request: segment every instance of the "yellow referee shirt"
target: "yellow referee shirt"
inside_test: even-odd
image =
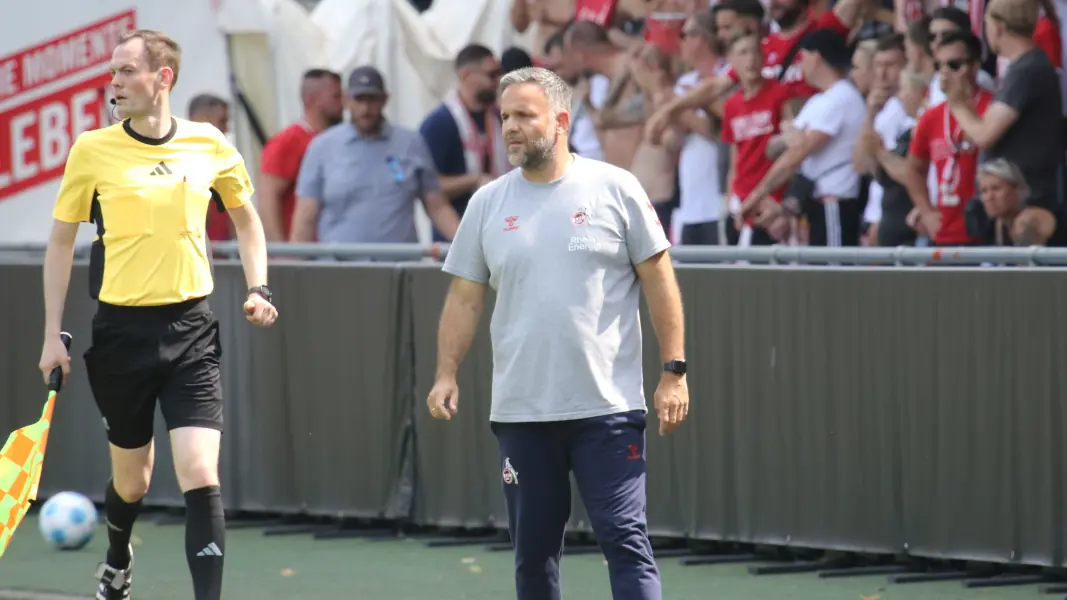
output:
[[[85,132],[78,137],[68,156],[61,187],[53,214],[55,219],[69,223],[94,222],[97,233],[90,257],[90,295],[103,303],[125,306],[146,306],[171,304],[209,295],[213,289],[209,241],[205,233],[207,212],[213,203],[221,202],[225,208],[237,208],[249,202],[254,189],[241,156],[217,128],[209,124],[173,119],[170,133],[162,139],[145,138],[134,131],[127,121],[106,128]]]

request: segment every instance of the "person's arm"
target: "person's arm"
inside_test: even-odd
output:
[[[267,285],[267,259],[266,240],[262,223],[251,200],[254,188],[243,159],[236,148],[223,138],[219,143],[216,159],[218,166],[218,173],[213,185],[233,223],[238,242],[241,261],[248,288]]]
[[[973,141],[979,148],[986,150],[996,145],[1007,131],[1018,119],[1020,114],[1015,108],[1001,101],[995,101],[988,108],[983,116],[979,116],[968,101],[955,98],[947,100],[950,109],[966,136]]]
[[[483,311],[487,284],[473,281],[457,276],[452,279],[441,314],[438,332],[437,365],[434,379],[454,380],[461,365],[470,347]]]
[[[681,296],[668,250],[671,245],[643,188],[633,174],[628,174],[620,186],[624,210],[626,247],[630,261],[633,265],[649,310],[659,347],[661,363],[685,359],[684,314]],[[672,431],[687,417],[689,400],[685,376],[664,371],[655,394],[655,406],[659,419],[659,431],[662,436]]]
[[[453,277],[440,319],[436,376],[437,381],[454,382],[456,374],[469,348],[479,322],[484,304],[484,298],[490,274],[483,248],[481,230],[485,205],[488,199],[484,188],[474,194],[449,248],[443,269]]]
[[[309,243],[316,239],[316,232],[319,213],[324,198],[327,154],[327,150],[322,142],[322,137],[311,142],[303,158],[295,188],[295,203],[288,240],[294,243]]]
[[[692,110],[685,110],[677,118],[675,122],[685,133],[695,133],[711,141],[715,141],[716,133],[711,120],[702,111]]]
[[[466,165],[463,152],[463,144],[458,127],[449,113],[443,114],[435,110],[420,124],[419,133],[425,143],[438,177],[440,189],[449,200],[467,195],[486,184],[492,178],[479,172],[466,172]],[[458,171],[455,166],[463,166]],[[526,0],[516,0],[522,3]]]
[[[795,145],[788,147],[784,154],[777,159],[749,197],[743,201],[741,213],[745,214],[751,210],[774,191],[786,183],[799,169],[804,159],[825,147],[832,140],[832,135],[824,131],[814,130],[807,130],[799,133],[799,142]]]
[[[91,154],[85,150],[83,138],[79,137],[72,146],[68,156],[53,212],[53,223],[46,250],[43,273],[45,316],[45,332],[46,345],[50,339],[59,340],[73,260],[73,252],[79,224],[90,220],[92,201],[95,188],[89,161]]]
[[[908,147],[908,155],[906,159],[901,159],[903,163],[886,156],[891,153],[887,150],[879,153],[880,161],[889,176],[905,187],[915,206],[923,215],[932,215],[938,212],[932,203],[927,185],[927,179],[933,155],[931,148],[934,136],[933,129],[942,126],[942,121],[933,117],[941,116],[929,111],[920,118],[913,131],[912,139]]]
[[[451,240],[458,229],[460,218],[449,200],[440,190],[425,192],[422,197],[423,204],[427,214],[434,227],[447,239]]]
[[[877,160],[874,152],[879,146],[883,148],[884,144],[874,126],[875,118],[883,106],[869,106],[860,134],[859,142],[855,144],[853,152],[853,167],[856,172],[862,175],[867,174],[872,174],[876,167]],[[871,91],[872,96],[878,92]],[[874,141],[878,142],[877,147]]]
[[[681,295],[669,253],[665,250],[634,266],[639,278],[659,344],[661,363],[677,359],[684,359],[685,354],[684,335],[684,313]]]
[[[460,218],[447,195],[443,192],[434,160],[425,139],[420,135],[415,137],[411,157],[416,166],[413,176],[418,178],[419,194],[427,215],[436,229],[445,237],[450,240],[454,237],[459,225]]]

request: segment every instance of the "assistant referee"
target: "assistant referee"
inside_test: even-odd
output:
[[[196,600],[220,599],[226,536],[217,468],[223,419],[219,326],[206,300],[214,285],[205,226],[208,210],[225,210],[234,224],[249,290],[244,310],[251,323],[268,327],[278,318],[267,286],[266,246],[262,225],[250,200],[254,190],[241,155],[214,126],[173,118],[169,99],[180,69],[180,46],[159,31],[139,30],[125,34],[114,51],[111,65],[114,105],[123,120],[119,124],[81,134],[70,151],[57,201],[44,267],[45,333],[40,368],[45,377],[58,365],[69,374],[70,359],[59,335],[71,270],[75,238],[80,222],[94,223],[97,236],[92,246],[89,273],[90,295],[99,305],[92,322],[92,343],[84,357],[90,386],[110,442],[112,473],[104,499],[110,548],[98,571],[97,600],[129,599],[133,561],[130,536],[153,471],[153,420],[157,399],[169,430],[177,477],[187,507],[186,550]]]

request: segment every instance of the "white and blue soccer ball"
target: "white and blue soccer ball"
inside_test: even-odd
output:
[[[56,494],[47,500],[40,511],[39,522],[40,531],[46,542],[61,550],[77,550],[86,546],[91,540],[99,522],[96,507],[87,497],[79,493],[66,491]]]

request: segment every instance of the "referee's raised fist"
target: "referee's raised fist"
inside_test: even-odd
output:
[[[57,367],[61,368],[65,380],[69,376],[71,363],[69,354],[59,335],[50,335],[45,338],[39,365],[44,381],[48,385],[51,372]]]
[[[265,298],[257,293],[251,293],[243,306],[248,321],[258,326],[265,327],[269,327],[276,321],[278,314],[277,309]]]

